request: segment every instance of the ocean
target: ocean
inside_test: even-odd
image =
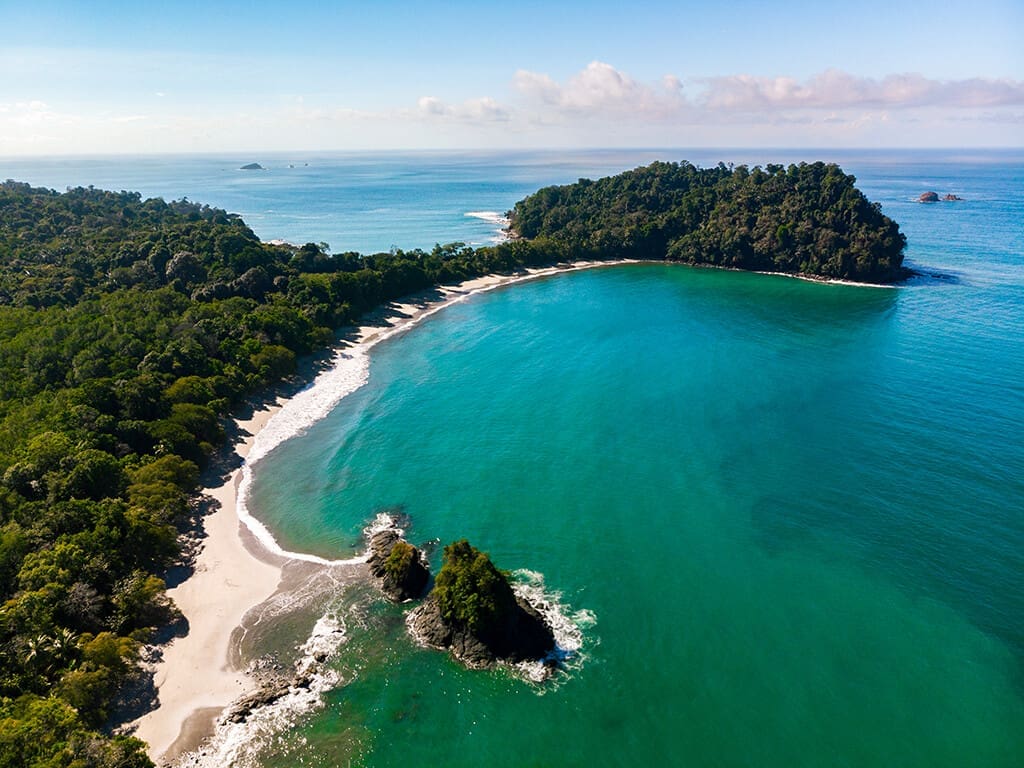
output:
[[[360,553],[363,530],[384,512],[404,519],[411,542],[426,545],[436,569],[443,544],[465,536],[547,605],[568,655],[564,671],[545,683],[531,681],[528,670],[471,671],[411,641],[404,624],[407,607],[382,604],[369,584],[312,582],[264,612],[244,649],[251,658],[271,652],[288,664],[330,637],[330,673],[314,693],[221,736],[221,751],[196,763],[256,766],[440,765],[537,766],[1018,766],[1024,763],[1024,201],[1024,154],[1009,152],[620,151],[595,152],[364,154],[323,156],[0,160],[0,175],[55,188],[83,184],[200,201],[239,212],[263,239],[328,242],[334,251],[430,247],[436,242],[486,243],[496,236],[500,214],[537,187],[615,172],[655,159],[748,163],[836,160],[907,234],[907,264],[925,274],[895,289],[817,284],[782,277],[655,264],[611,266],[543,278],[475,295],[378,344],[343,375],[320,383],[324,417],[283,423],[247,478],[246,506],[285,549],[333,561]],[[960,202],[917,203],[926,190],[959,195]],[[267,171],[238,171],[255,160]]]

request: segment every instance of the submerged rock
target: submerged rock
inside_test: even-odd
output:
[[[245,722],[254,710],[270,705],[289,693],[293,681],[266,681],[256,690],[244,696],[236,701],[225,716],[226,721],[237,723]]]
[[[942,199],[945,201],[962,201],[962,198],[952,193],[947,193]]]
[[[429,574],[424,557],[419,549],[405,542],[397,530],[389,529],[374,534],[369,541],[370,554],[368,562],[371,573],[380,580],[380,588],[388,598],[395,602],[401,602],[421,597],[429,580]]]

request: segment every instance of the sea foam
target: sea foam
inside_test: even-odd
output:
[[[343,619],[330,611],[318,619],[306,641],[298,648],[300,655],[294,666],[296,677],[285,693],[270,703],[253,708],[241,722],[232,721],[230,712],[217,721],[213,737],[198,750],[183,755],[176,763],[177,768],[220,768],[228,765],[243,768],[258,767],[260,754],[275,742],[284,731],[295,726],[300,719],[324,706],[324,694],[342,683],[341,675],[326,664],[348,639]]]
[[[511,223],[509,219],[505,214],[495,211],[470,211],[465,213],[465,217],[475,218],[496,226],[496,233],[491,239],[491,243],[500,243],[509,239],[507,231]]]
[[[556,647],[542,660],[523,662],[511,665],[517,674],[533,682],[543,682],[551,679],[551,668],[577,669],[585,659],[583,651],[587,637],[583,631],[596,625],[596,615],[588,609],[573,610],[564,602],[562,593],[547,588],[542,574],[526,569],[520,569],[513,572],[512,586],[515,593],[540,613],[553,632]]]

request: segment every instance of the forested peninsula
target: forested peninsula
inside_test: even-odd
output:
[[[327,254],[325,245],[273,245],[261,242],[238,216],[190,201],[142,200],[137,193],[78,188],[61,193],[12,181],[0,184],[0,767],[57,765],[130,767],[151,765],[142,741],[108,734],[129,683],[139,675],[139,654],[156,630],[174,621],[177,611],[166,597],[162,574],[183,557],[181,533],[194,526],[198,477],[225,440],[223,421],[242,404],[295,373],[297,358],[332,346],[338,330],[379,305],[430,287],[493,273],[588,258],[664,259],[877,281],[901,277],[903,236],[835,165],[699,170],[687,164],[659,163],[608,179],[545,189],[517,204],[512,214],[513,240],[477,250],[455,243],[424,250]]]
[[[544,188],[516,204],[511,217],[512,231],[526,239],[545,238],[566,246],[578,258],[597,259],[620,258],[653,259],[862,282],[889,283],[906,278],[910,272],[902,267],[905,239],[897,225],[855,187],[855,178],[833,164],[768,165],[763,168],[717,166],[703,169],[688,163],[656,162],[615,176]]]

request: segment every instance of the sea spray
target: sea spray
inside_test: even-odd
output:
[[[465,213],[465,217],[481,220],[496,226],[496,231],[490,242],[496,244],[504,242],[509,239],[509,235],[508,230],[511,223],[509,218],[504,214],[497,211],[470,211]]]

